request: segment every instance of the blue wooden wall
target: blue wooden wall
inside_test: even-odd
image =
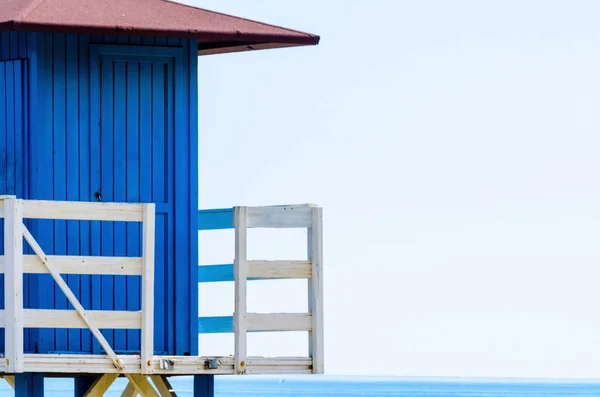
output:
[[[176,39],[12,32],[0,35],[0,60],[28,59],[28,127],[24,138],[23,192],[0,191],[0,194],[16,194],[24,198],[58,200],[96,201],[95,193],[100,191],[103,201],[157,202],[157,239],[165,243],[157,244],[155,314],[155,349],[157,353],[184,355],[198,353],[197,339],[197,201],[197,47],[194,41]],[[136,224],[40,220],[31,222],[29,227],[47,253],[59,255],[140,255],[140,229]],[[91,276],[68,275],[65,279],[86,308],[100,310],[139,310],[140,279],[133,277]],[[29,330],[26,335],[26,350],[36,352],[102,352],[87,330]],[[49,276],[27,275],[25,305],[32,308],[73,309]],[[102,331],[117,351],[139,351],[139,332],[127,330]],[[131,49],[130,55],[112,56],[112,44]],[[174,63],[159,60],[169,51],[165,47],[178,50]],[[9,177],[10,169],[0,169],[0,181]],[[7,139],[0,136],[0,151]]]

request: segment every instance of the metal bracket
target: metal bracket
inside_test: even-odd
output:
[[[214,358],[212,358],[206,360],[205,365],[207,369],[218,369],[219,363],[218,359]]]
[[[165,359],[161,359],[160,362],[160,369],[163,370],[169,370],[169,371],[174,369],[174,364],[175,364],[173,360]]]

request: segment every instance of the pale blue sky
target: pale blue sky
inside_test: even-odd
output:
[[[200,147],[200,208],[311,202],[324,207],[325,247],[326,373],[334,374],[460,376],[595,377],[600,373],[600,198],[600,22],[600,3],[593,1],[447,1],[443,0],[367,1],[186,0],[187,3],[322,35],[321,46],[204,57],[199,59]],[[304,311],[303,284],[270,282],[251,286],[250,310]],[[303,255],[302,233],[254,233],[249,254],[265,259],[294,259]],[[305,354],[306,339],[303,335],[250,336],[250,354]],[[231,286],[202,286],[201,313],[230,315],[233,305]],[[201,260],[210,263],[230,262],[231,233],[201,234]],[[231,337],[204,338],[201,353],[232,353]],[[212,293],[229,294],[230,299],[216,302]]]

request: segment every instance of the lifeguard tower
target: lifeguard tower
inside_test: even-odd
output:
[[[322,209],[312,205],[245,207],[198,211],[198,140],[197,61],[203,55],[318,44],[320,37],[162,0],[0,0],[0,219],[0,278],[0,375],[13,385],[17,396],[44,396],[44,376],[75,378],[75,396],[102,396],[119,375],[130,381],[122,396],[172,396],[168,376],[194,375],[194,396],[213,396],[214,374],[306,374],[323,372]],[[246,288],[249,279],[308,279],[308,313],[247,313]],[[253,261],[246,257],[246,230],[250,228],[307,228],[308,253],[305,261]],[[308,331],[309,347],[306,357],[247,357],[247,332]],[[235,257],[230,265],[198,266],[198,230],[235,229]],[[235,308],[233,316],[198,318],[198,288],[206,282],[232,281],[235,286]],[[198,333],[234,333],[235,355],[219,357],[199,357]]]

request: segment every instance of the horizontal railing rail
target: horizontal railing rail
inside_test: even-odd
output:
[[[151,374],[154,351],[154,258],[155,204],[107,203],[25,200],[3,195],[0,199],[0,218],[4,218],[4,256],[0,256],[0,273],[5,274],[5,310],[0,310],[0,327],[6,328],[5,337],[7,372],[17,373],[26,371],[23,349],[23,328],[88,328],[101,345],[116,368],[121,371],[125,370],[123,363],[101,333],[99,329],[141,329],[140,370],[141,374]],[[23,223],[26,218],[44,219],[141,222],[143,230],[141,257],[111,257],[46,255],[31,233]],[[63,279],[61,274],[116,275],[142,276],[142,311],[94,311],[85,309]],[[23,277],[25,273],[50,274],[76,310],[23,309]],[[31,247],[36,255],[23,255],[23,238]]]

